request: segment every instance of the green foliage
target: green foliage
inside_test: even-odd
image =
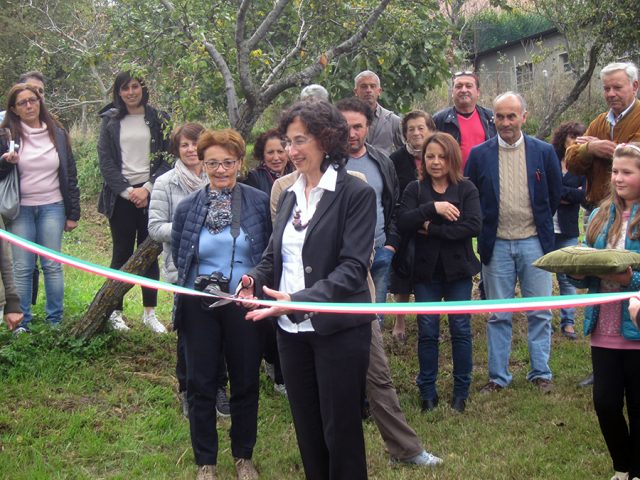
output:
[[[437,3],[430,0],[422,0],[417,7],[416,2],[399,1],[394,3],[385,11],[376,30],[369,35],[363,44],[361,51],[340,60],[324,72],[320,82],[330,90],[334,99],[344,98],[353,94],[355,75],[364,70],[372,70],[380,76],[383,89],[380,103],[396,111],[405,112],[411,109],[413,104],[429,90],[436,87],[445,79],[449,77],[450,63],[457,63],[451,44],[451,27],[438,10]]]
[[[468,27],[465,33],[464,43],[473,46],[473,52],[478,52],[490,49],[546,30],[552,28],[552,23],[542,15],[517,9],[512,9],[508,11],[502,11],[491,9],[485,9],[468,19]]]
[[[109,354],[113,345],[114,336],[108,335],[102,335],[89,340],[83,340],[65,334],[64,330],[50,327],[42,324],[34,324],[31,335],[23,335],[13,340],[11,332],[3,328],[0,332],[0,377],[7,375],[22,378],[41,374],[45,370],[72,370],[84,361],[96,359]]]
[[[78,176],[78,183],[82,200],[94,200],[102,188],[103,178],[99,168],[97,149],[97,134],[93,132],[82,134],[75,128],[71,133],[73,150],[77,168]]]

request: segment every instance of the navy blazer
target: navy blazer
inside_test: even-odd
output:
[[[375,192],[367,183],[347,173],[343,167],[338,173],[335,191],[325,191],[306,230],[302,251],[305,288],[297,292],[291,292],[291,301],[318,302],[371,303],[371,294],[367,284],[367,279],[373,247],[376,221]],[[282,273],[282,241],[285,228],[291,217],[291,213],[296,204],[295,193],[285,190],[280,198],[272,236],[260,263],[249,274],[255,281],[254,292],[261,292],[263,284],[278,290]],[[296,311],[289,316],[295,324],[310,319],[316,332],[321,335],[327,335],[373,321],[375,317],[371,314],[339,314]]]
[[[554,249],[554,237],[553,216],[559,206],[562,189],[562,176],[559,161],[552,145],[524,134],[528,183],[531,206],[539,240],[545,254]],[[471,149],[465,169],[465,174],[476,186],[479,192],[483,221],[482,229],[478,239],[478,250],[483,264],[489,264],[496,240],[499,215],[500,192],[499,177],[498,137],[497,136]]]

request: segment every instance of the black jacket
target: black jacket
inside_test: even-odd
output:
[[[580,233],[578,220],[580,205],[585,199],[587,181],[585,176],[578,176],[566,171],[562,178],[562,183],[561,200],[557,210],[557,215],[560,228],[563,235],[570,237],[578,237]]]
[[[325,191],[308,226],[302,250],[305,289],[291,293],[291,301],[312,302],[371,303],[371,293],[367,284],[367,277],[371,259],[376,221],[375,193],[371,187],[361,180],[347,173],[343,167],[338,173],[335,191]],[[282,274],[282,242],[284,231],[296,202],[295,193],[285,190],[281,195],[271,239],[259,265],[248,274],[255,279],[255,292],[261,292],[263,284],[278,289]],[[295,324],[310,319],[316,332],[321,335],[327,335],[371,322],[375,317],[371,314],[346,314],[320,313],[296,311],[289,316]]]
[[[131,186],[122,173],[122,158],[120,142],[120,120],[117,116],[119,111],[110,103],[98,113],[103,118],[97,147],[100,170],[104,181],[98,204],[98,211],[110,218],[113,212],[116,200],[119,194]],[[145,105],[145,122],[149,127],[151,134],[150,182],[154,182],[156,178],[170,170],[171,166],[167,160],[169,143],[167,128],[169,117],[165,112],[159,111],[148,105]]]
[[[402,195],[408,184],[417,179],[417,171],[414,156],[410,154],[405,145],[390,155],[390,158],[394,165],[398,179],[399,185],[399,191],[400,193],[398,201],[400,201]]]
[[[482,221],[478,190],[469,180],[463,180],[457,184],[450,184],[441,200],[454,204],[462,213],[456,222],[447,221],[436,212],[430,179],[428,178],[418,186],[418,181],[411,182],[404,191],[398,214],[398,228],[402,234],[416,234],[414,275],[413,280],[418,283],[423,282],[431,282],[439,258],[444,268],[445,280],[449,282],[472,276],[480,271],[480,262],[473,251],[472,238],[480,233]],[[430,221],[427,235],[416,233],[422,226],[425,221]]]
[[[80,217],[80,196],[77,178],[77,170],[75,160],[72,151],[67,132],[61,127],[56,127],[54,133],[56,146],[60,164],[58,171],[58,175],[60,190],[62,196],[65,209],[65,215],[67,220],[78,221]],[[17,168],[15,164],[10,163],[0,159],[0,180],[5,178],[13,168]]]
[[[397,249],[400,244],[400,236],[397,229],[396,222],[396,209],[400,196],[400,191],[397,177],[394,165],[390,158],[382,151],[366,143],[367,154],[377,166],[383,181],[382,204],[384,215],[384,228],[386,239],[385,244],[392,246]],[[349,164],[347,163],[346,169],[349,170]]]
[[[454,107],[448,107],[437,112],[433,117],[436,127],[439,131],[447,133],[453,136],[460,145],[461,140],[460,129],[456,112]],[[497,133],[494,121],[493,111],[489,109],[477,105],[476,108],[485,132],[485,141],[496,135]]]
[[[271,174],[265,166],[260,165],[257,167],[247,172],[247,175],[243,182],[245,184],[253,187],[264,192],[268,195],[270,195],[273,184],[276,179]],[[292,163],[288,162],[282,175],[287,175],[293,171]]]

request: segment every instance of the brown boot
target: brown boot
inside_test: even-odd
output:
[[[237,475],[238,480],[259,480],[259,475],[252,462],[251,459],[247,459],[237,458],[235,463]]]
[[[198,470],[196,480],[217,480],[216,471],[216,465],[203,465],[198,467]]]

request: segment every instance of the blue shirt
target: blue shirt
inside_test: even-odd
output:
[[[215,235],[210,233],[206,227],[201,228],[198,249],[198,262],[191,265],[185,286],[193,288],[196,275],[203,275],[207,276],[214,272],[220,272],[230,279],[230,285],[238,285],[242,275],[246,274],[253,266],[251,258],[251,245],[245,232],[241,229],[236,241],[233,274],[231,278],[231,262],[233,246],[233,238],[231,234],[231,227],[227,226],[223,231]]]
[[[347,166],[348,170],[356,171],[365,175],[367,183],[374,189],[376,196],[376,224],[374,240],[374,244],[375,248],[384,246],[386,241],[386,237],[384,229],[385,223],[384,210],[382,202],[382,196],[384,187],[383,178],[377,165],[366,152],[363,156],[358,158],[350,157]]]

